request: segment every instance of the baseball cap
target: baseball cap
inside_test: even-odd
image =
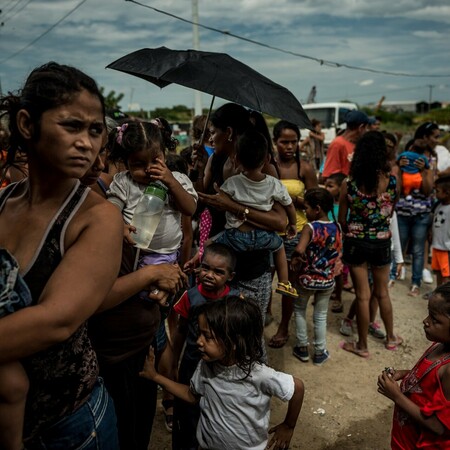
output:
[[[346,114],[345,118],[345,122],[348,124],[368,124],[369,122],[369,118],[364,112],[357,110],[351,110]]]
[[[374,116],[370,116],[369,119],[368,124],[370,125],[374,125],[377,121],[376,117]]]

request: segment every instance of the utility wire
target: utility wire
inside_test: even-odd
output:
[[[2,21],[2,25],[4,24],[14,17],[24,9],[32,0],[28,0],[21,8],[17,10],[12,14],[8,17],[4,17]]]
[[[36,38],[24,47],[2,60],[0,60],[0,64],[2,64],[7,61],[11,59],[30,47],[43,37],[49,33],[51,31],[57,26],[71,14],[86,2],[88,0],[82,0],[82,1],[60,19],[43,33]]]
[[[239,39],[262,47],[277,51],[294,56],[310,60],[317,62],[321,65],[338,68],[345,68],[355,70],[387,75],[403,77],[434,78],[450,78],[450,74],[436,74],[432,75],[426,74],[415,74],[399,72],[384,71],[370,68],[362,67],[336,62],[298,53],[280,48],[276,47],[235,34],[228,31],[222,30],[185,19],[163,10],[143,4],[134,0],[124,0],[152,10],[192,25],[196,25],[202,28]]]

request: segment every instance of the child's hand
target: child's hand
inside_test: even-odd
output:
[[[378,378],[378,382],[377,384],[378,388],[378,392],[395,402],[395,400],[399,394],[402,395],[400,388],[396,381],[392,377],[394,376],[384,370]]]
[[[272,449],[277,450],[288,449],[293,435],[294,429],[290,427],[284,423],[278,425],[269,429],[268,433],[270,434],[274,433],[268,444],[267,449]]]
[[[139,376],[152,380],[158,375],[158,374],[155,368],[155,356],[153,347],[149,347],[149,351],[144,363],[143,369],[140,373],[139,371]]]
[[[401,271],[404,265],[404,263],[398,263],[396,267],[396,278],[398,279],[400,277]]]
[[[136,243],[132,237],[132,233],[136,233],[136,228],[133,226],[129,224],[125,224],[124,227],[124,241],[129,244],[131,245],[135,245]]]
[[[290,269],[294,272],[300,272],[302,267],[306,261],[305,255],[300,254],[298,253],[294,253],[292,257],[291,256]]]
[[[157,158],[155,164],[150,165],[148,170],[148,174],[150,175],[152,180],[158,180],[165,184],[169,189],[175,180],[174,176],[165,163],[161,158]]]
[[[287,239],[289,240],[293,239],[297,235],[297,231],[296,224],[288,224],[285,232]]]

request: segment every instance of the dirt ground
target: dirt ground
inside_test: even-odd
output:
[[[421,298],[412,298],[407,296],[409,281],[396,281],[395,286],[390,290],[394,313],[394,330],[404,338],[404,345],[396,352],[385,350],[382,340],[369,337],[370,358],[364,359],[339,349],[339,343],[345,339],[339,332],[340,321],[344,314],[334,314],[330,312],[328,318],[328,347],[331,359],[320,367],[313,366],[312,362],[304,363],[292,356],[292,349],[295,344],[295,323],[291,321],[289,342],[281,349],[268,349],[269,364],[278,370],[290,373],[302,379],[305,385],[305,397],[303,406],[291,444],[290,449],[323,450],[382,450],[390,448],[390,430],[393,407],[393,403],[376,392],[377,375],[386,367],[392,366],[398,369],[411,368],[429,344],[423,334],[422,321],[427,313],[427,302]],[[154,450],[171,450],[170,434],[166,431],[160,402],[158,408],[149,449]],[[279,295],[274,293],[272,310],[275,320],[264,330],[267,340],[275,333],[281,312]],[[271,424],[275,425],[283,420],[287,405],[274,398],[271,410]],[[353,298],[352,294],[344,291],[343,298],[346,313]],[[424,285],[420,288],[424,294],[435,285]],[[311,324],[312,305],[308,306]],[[408,269],[407,279],[411,276]]]

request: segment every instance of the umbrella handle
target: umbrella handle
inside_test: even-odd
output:
[[[204,126],[200,140],[200,144],[202,144],[206,133],[206,131],[210,117],[213,105],[215,100],[215,96],[212,96],[212,98],[210,106]]]
[[[215,96],[212,96],[212,98],[209,110],[208,111],[207,117],[204,125],[199,143],[201,145],[203,145],[203,141],[206,131],[210,117],[215,98]],[[194,170],[198,171],[198,160],[197,160],[194,165],[192,170],[194,171]]]

